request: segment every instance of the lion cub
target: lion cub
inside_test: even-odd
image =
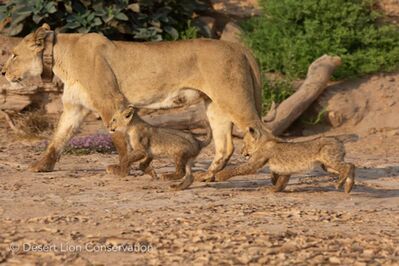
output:
[[[176,180],[184,177],[184,180],[180,183],[170,187],[180,190],[188,188],[194,181],[192,174],[192,166],[196,157],[199,155],[200,151],[210,143],[212,138],[212,133],[209,125],[207,122],[207,135],[205,140],[201,141],[197,139],[190,133],[183,132],[178,130],[158,127],[153,126],[142,120],[133,106],[129,106],[124,110],[119,111],[114,114],[108,128],[111,132],[120,131],[125,133],[133,150],[129,156],[129,165],[134,162],[141,160],[139,168],[146,173],[151,175],[154,179],[158,177],[150,164],[154,157],[170,157],[174,158],[176,165],[176,172],[171,174],[164,175],[164,178],[170,180]]]
[[[267,163],[270,169],[272,176],[272,182],[275,186],[274,191],[278,192],[284,190],[292,174],[312,170],[315,166],[320,165],[325,171],[339,175],[337,189],[341,189],[345,182],[345,192],[350,193],[354,184],[354,172],[355,168],[353,164],[344,162],[345,153],[345,149],[342,141],[337,137],[322,137],[308,141],[298,142],[288,142],[277,139],[272,139],[266,140],[260,145],[255,145],[255,140],[259,137],[256,129],[250,128],[244,138],[244,147],[241,153],[246,156],[251,156],[250,160],[256,163],[259,168]],[[235,175],[246,172],[253,172],[258,169],[247,169],[249,164],[233,169],[227,169],[217,174],[217,180],[225,180]]]

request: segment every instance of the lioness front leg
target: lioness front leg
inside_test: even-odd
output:
[[[30,169],[34,172],[49,172],[53,170],[56,162],[57,162],[65,145],[71,138],[79,127],[84,119],[89,113],[89,110],[80,105],[75,105],[64,103],[64,110],[61,116],[56,130],[49,145],[48,146],[45,153],[41,159],[31,165]]]

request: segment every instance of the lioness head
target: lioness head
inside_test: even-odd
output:
[[[44,47],[44,41],[47,33],[50,29],[48,25],[44,24],[42,27],[38,28],[35,32],[28,35],[16,46],[12,49],[12,54],[3,67],[1,71],[2,75],[4,75],[9,82],[14,83],[18,83],[29,77],[39,76],[43,70],[42,55]]]
[[[136,110],[133,106],[128,106],[126,109],[120,110],[114,113],[114,114],[108,126],[108,130],[112,133],[116,131],[126,132],[128,124],[129,124]]]

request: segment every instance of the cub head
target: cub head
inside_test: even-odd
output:
[[[33,77],[38,76],[42,73],[43,69],[42,55],[44,48],[44,43],[47,33],[51,29],[46,23],[43,26],[39,28],[34,32],[24,37],[22,41],[16,46],[12,49],[12,54],[5,64],[1,70],[1,74],[11,83],[19,83],[29,77]]]
[[[243,139],[244,144],[241,151],[241,154],[246,157],[250,157],[257,149],[259,146],[259,141],[261,137],[261,135],[258,129],[251,127],[247,128],[247,131]]]
[[[120,110],[114,113],[114,114],[108,126],[108,131],[109,129],[110,133],[114,133],[116,131],[126,132],[127,128],[136,111],[134,107],[130,105],[125,109]]]

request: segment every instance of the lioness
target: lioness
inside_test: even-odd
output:
[[[203,179],[210,179],[225,166],[233,151],[233,145],[231,132],[233,123],[243,131],[249,127],[257,128],[265,138],[270,134],[260,120],[261,106],[261,85],[259,67],[250,51],[238,44],[223,41],[202,39],[172,42],[137,43],[133,42],[111,41],[102,35],[94,33],[84,34],[64,34],[52,32],[48,25],[44,25],[28,35],[13,49],[13,53],[2,69],[2,73],[11,83],[21,83],[26,77],[53,73],[64,82],[63,103],[63,112],[54,135],[43,157],[31,166],[32,171],[52,171],[56,162],[59,158],[63,148],[87,115],[92,111],[98,112],[106,126],[120,106],[126,106],[130,103],[139,108],[172,108],[191,104],[200,100],[205,101],[207,115],[210,123],[215,144],[215,157]],[[113,140],[119,154],[120,164],[108,166],[108,171],[124,176],[128,173],[127,146],[124,138],[121,134],[113,133]]]
[[[142,120],[133,106],[127,108],[116,112],[113,116],[109,124],[108,128],[111,133],[118,131],[126,135],[129,143],[134,148],[129,156],[129,164],[137,161],[141,161],[139,167],[144,172],[149,174],[155,179],[157,179],[157,175],[154,170],[150,165],[154,157],[168,156],[174,159],[176,164],[176,172],[171,174],[164,175],[164,179],[169,180],[176,180],[185,177],[182,182],[171,187],[178,190],[186,189],[193,183],[194,179],[192,172],[192,166],[196,157],[199,155],[200,151],[210,143],[212,139],[212,135],[209,125],[206,126],[207,130],[207,135],[205,140],[201,141],[195,138],[192,134],[173,129],[157,127],[153,126]]]
[[[259,138],[259,134],[256,129],[249,128],[249,134],[244,136],[244,143],[246,144],[242,150],[243,156],[249,156],[252,163],[240,165],[236,168],[225,169],[216,174],[216,180],[221,181],[226,180],[233,176],[242,174],[253,173],[267,163],[271,172],[275,192],[283,191],[288,183],[290,176],[295,173],[312,170],[315,166],[319,165],[326,171],[330,173],[339,175],[337,189],[341,189],[345,182],[345,192],[350,193],[354,184],[354,174],[355,168],[353,164],[344,162],[345,152],[343,141],[358,139],[357,135],[330,137],[321,137],[311,140],[299,142],[289,142],[281,140],[269,139],[255,145],[254,139]]]

